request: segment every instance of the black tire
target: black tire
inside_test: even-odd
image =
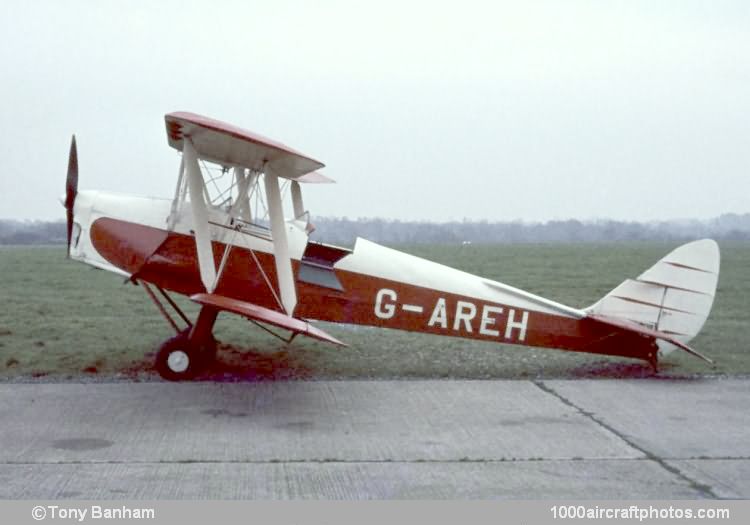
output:
[[[190,342],[185,331],[164,342],[160,347],[156,357],[155,367],[160,376],[165,379],[171,381],[178,381],[192,379],[203,367],[202,353],[199,348],[195,348]]]

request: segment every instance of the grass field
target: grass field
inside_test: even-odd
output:
[[[123,284],[120,277],[66,260],[64,247],[0,247],[0,296],[4,304],[0,314],[0,380],[64,380],[121,378],[147,380],[157,377],[151,369],[155,348],[172,332],[140,287]],[[624,377],[651,375],[650,368],[639,362],[585,354],[476,342],[467,340],[361,327],[326,325],[325,329],[352,346],[336,348],[301,338],[288,347],[239,318],[223,314],[217,325],[217,336],[223,343],[216,366],[202,377],[213,380],[387,378],[477,378]],[[396,247],[404,251],[510,284],[575,307],[588,306],[626,278],[636,276],[668,252],[676,243],[620,243],[616,244],[452,246],[422,245]],[[745,332],[750,324],[750,242],[722,243],[722,266],[717,297],[710,319],[693,345],[717,361],[715,367],[677,351],[664,360],[659,377],[680,377],[697,375],[750,375],[750,351]],[[196,309],[182,301],[190,313]]]

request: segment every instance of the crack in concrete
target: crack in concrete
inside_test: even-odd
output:
[[[668,459],[660,457],[626,437],[612,426],[599,419],[592,413],[580,407],[547,385],[542,381],[536,380],[531,382],[545,393],[553,396],[582,415],[617,437],[630,447],[638,451],[644,455],[646,459],[653,461],[658,464],[661,468],[683,480],[692,488],[698,492],[703,496],[710,499],[720,499],[711,486],[701,483],[685,474],[679,469],[667,463]]]
[[[236,459],[232,460],[220,459],[131,460],[71,460],[49,461],[0,461],[0,466],[62,465],[118,465],[122,464],[133,465],[166,464],[275,464],[318,464],[325,463],[358,464],[393,463],[406,464],[499,463],[544,463],[585,462],[660,461],[669,461],[750,460],[750,457],[670,457],[656,458],[639,448],[633,447],[644,453],[644,457],[634,458],[608,457],[599,457],[545,458],[538,457],[526,458],[469,458],[447,459],[351,459],[329,458],[283,459],[278,458],[262,459]],[[629,447],[633,445],[626,440]]]
[[[220,460],[198,459],[134,461],[112,460],[90,460],[86,461],[74,460],[48,461],[10,461],[0,462],[0,465],[13,466],[48,465],[117,465],[121,464],[134,465],[164,464],[300,464],[340,463],[345,464],[369,464],[382,463],[421,464],[504,463],[517,463],[572,462],[589,461],[593,462],[608,461],[648,461],[650,458],[588,458],[472,458],[446,459],[342,459],[334,458],[282,459],[275,458],[260,460]]]

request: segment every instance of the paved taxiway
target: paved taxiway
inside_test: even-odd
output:
[[[210,498],[282,499],[462,498],[750,498],[750,380],[695,380],[455,381],[371,381],[219,383],[0,384],[0,498],[153,499]]]

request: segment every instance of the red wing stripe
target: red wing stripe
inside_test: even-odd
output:
[[[624,296],[617,295],[613,295],[609,297],[612,297],[633,303],[656,307],[661,309],[683,313],[690,315],[697,315],[695,313],[679,309],[661,305]]]
[[[670,330],[661,330],[662,333],[667,334],[673,336],[683,336],[687,337],[690,335]]]
[[[696,290],[689,289],[675,286],[652,280],[642,279],[637,279],[636,282],[639,282],[656,285],[667,288],[688,292],[712,297],[714,295],[703,292]]]
[[[716,272],[711,271],[691,266],[681,263],[674,262],[668,261],[664,261],[665,263],[670,265],[673,266],[685,269],[702,272],[716,275]]]

